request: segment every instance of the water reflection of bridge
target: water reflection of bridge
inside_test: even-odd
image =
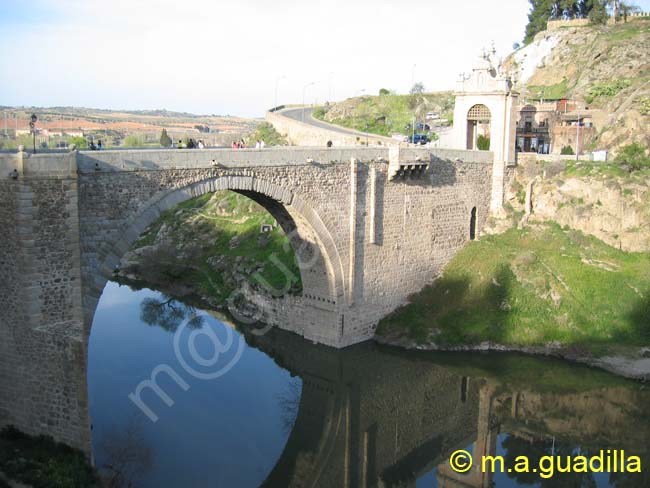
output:
[[[424,356],[405,355],[366,344],[339,351],[311,344],[298,337],[275,329],[262,336],[246,335],[250,344],[264,351],[283,367],[302,378],[303,388],[293,429],[280,459],[265,481],[264,486],[362,487],[379,486],[414,486],[417,479],[437,467],[438,487],[491,487],[492,478],[475,468],[462,476],[450,470],[447,460],[451,452],[473,444],[473,457],[495,453],[497,436],[503,430],[522,437],[557,436],[577,445],[599,448],[629,448],[638,451],[650,436],[650,393],[633,388],[618,386],[577,393],[536,393],[532,391],[511,391],[494,381],[466,376],[448,367],[440,366]]]

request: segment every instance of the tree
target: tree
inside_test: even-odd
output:
[[[620,6],[619,6],[621,14],[624,20],[624,22],[627,22],[628,18],[629,15],[640,11],[640,9],[638,6],[624,2],[620,2]]]
[[[169,147],[172,145],[172,141],[167,132],[165,128],[163,128],[162,131],[160,139],[160,145],[163,147]]]
[[[389,95],[390,93],[390,91],[388,89],[382,88],[379,90],[379,94],[380,96]]]
[[[589,19],[592,24],[606,24],[609,17],[607,11],[607,2],[610,0],[593,0],[592,8],[589,14]]]
[[[133,134],[126,136],[123,142],[123,146],[128,147],[143,147],[144,145],[144,141],[142,137],[138,135],[134,134]]]
[[[612,17],[615,23],[616,21],[618,16],[619,6],[619,0],[605,0],[604,4],[605,3],[610,5],[612,9]]]
[[[529,21],[526,27],[524,43],[526,44],[531,43],[537,33],[546,30],[548,19],[562,18],[565,14],[570,17],[587,17],[594,6],[596,2],[600,2],[603,0],[529,0],[531,7],[528,17]]]
[[[615,160],[619,164],[624,164],[628,166],[633,170],[640,170],[646,168],[650,168],[650,157],[646,155],[646,148],[641,143],[635,142],[635,143],[622,147],[620,152]]]
[[[415,82],[410,91],[410,94],[422,94],[424,91],[424,85],[420,82]]]
[[[83,137],[77,136],[73,136],[75,137],[70,137],[68,141],[69,144],[75,144],[78,149],[85,149],[88,147],[88,143],[86,139]]]

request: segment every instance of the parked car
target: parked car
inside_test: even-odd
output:
[[[411,136],[409,136],[408,141],[409,142],[413,144],[417,144],[424,145],[430,142],[430,141],[429,137],[423,134],[415,134]]]
[[[436,120],[440,119],[440,114],[436,112],[428,112],[425,117],[427,121],[428,120]]]
[[[431,129],[429,125],[428,124],[420,123],[416,123],[416,130],[425,131],[430,131]]]

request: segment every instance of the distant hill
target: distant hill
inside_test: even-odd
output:
[[[214,115],[200,115],[183,112],[169,111],[165,109],[125,111],[79,107],[12,107],[2,106],[0,110],[5,113],[0,114],[0,148],[13,149],[19,144],[32,145],[28,135],[30,115],[37,114],[37,143],[39,147],[59,147],[62,142],[68,143],[73,142],[79,146],[79,140],[71,141],[71,137],[81,137],[87,140],[93,139],[102,140],[105,147],[122,147],[127,137],[132,136],[128,143],[133,147],[158,146],[162,130],[165,129],[174,141],[190,138],[201,139],[209,145],[230,145],[233,140],[238,140],[256,129],[261,121],[237,117]]]
[[[605,149],[614,150],[636,141],[650,147],[650,42],[650,18],[636,18],[628,22],[614,25],[590,25],[579,27],[568,26],[542,32],[536,35],[533,42],[511,54],[505,61],[506,68],[517,72],[518,84],[523,96],[533,99],[573,98],[584,102],[589,108],[599,110],[594,120],[598,133],[594,149]]]

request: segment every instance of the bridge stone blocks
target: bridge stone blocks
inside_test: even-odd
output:
[[[0,224],[2,232],[0,264],[3,291],[0,295],[0,352],[0,377],[10,390],[0,392],[0,423],[11,423],[31,433],[49,433],[73,445],[90,449],[85,376],[87,343],[95,307],[107,280],[131,244],[162,212],[191,197],[222,189],[237,191],[256,200],[268,209],[289,235],[299,260],[303,262],[303,296],[278,298],[254,296],[267,321],[317,342],[340,348],[371,338],[378,321],[439,274],[451,257],[469,240],[471,209],[477,208],[477,230],[484,224],[491,203],[492,153],[430,149],[401,149],[399,159],[406,162],[428,162],[426,170],[413,177],[389,179],[389,148],[315,148],[301,147],[258,150],[178,150],[118,151],[0,156]],[[8,176],[17,169],[18,179]]]

